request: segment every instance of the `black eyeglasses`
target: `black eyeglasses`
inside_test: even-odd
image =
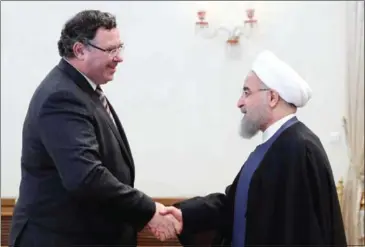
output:
[[[108,54],[110,57],[114,57],[121,54],[121,53],[124,49],[124,44],[122,44],[116,48],[110,49],[104,49],[93,44],[88,41],[87,40],[87,44],[94,48],[104,52]]]

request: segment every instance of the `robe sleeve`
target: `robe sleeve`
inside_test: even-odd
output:
[[[190,234],[212,230],[216,230],[220,228],[227,220],[229,216],[228,201],[227,195],[231,187],[232,186],[228,186],[225,191],[225,193],[213,193],[203,197],[195,197],[178,203],[173,206],[181,209],[183,218],[183,230],[181,237],[186,233],[190,233]]]
[[[296,245],[307,246],[335,246],[346,246],[339,204],[333,177],[329,162],[323,148],[318,146],[318,143],[303,143],[298,146],[292,145],[281,147],[266,158],[263,162],[263,168],[250,190],[248,210],[246,214],[246,245],[269,245],[292,246]]]

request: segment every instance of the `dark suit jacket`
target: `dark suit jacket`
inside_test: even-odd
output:
[[[85,78],[65,60],[61,59],[60,63],[52,69],[36,90],[31,100],[24,124],[21,164],[22,175],[18,199],[14,212],[9,245],[14,245],[28,229],[32,229],[34,235],[40,239],[36,247],[53,247],[57,241],[65,247],[73,245],[124,245],[135,246],[137,232],[145,226],[155,213],[155,205],[151,198],[134,188],[135,170],[132,155],[122,126],[114,110],[110,105],[116,124],[115,125],[103,107],[97,95]]]

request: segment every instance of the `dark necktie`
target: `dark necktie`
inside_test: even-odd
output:
[[[96,90],[95,90],[98,95],[101,102],[103,106],[106,110],[108,114],[111,118],[113,121],[114,123],[114,120],[111,112],[110,109],[107,99],[104,93],[100,87],[101,86],[97,86]]]

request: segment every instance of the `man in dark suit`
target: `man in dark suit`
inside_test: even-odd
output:
[[[134,188],[135,169],[131,151],[121,123],[115,111],[99,86],[112,80],[118,64],[122,62],[121,53],[123,47],[117,27],[115,17],[110,14],[92,10],[79,12],[64,25],[58,45],[59,54],[62,58],[57,66],[52,69],[36,90],[31,100],[24,124],[21,164],[22,175],[18,199],[14,210],[9,246],[33,247],[110,246],[136,246],[137,232],[146,227],[152,230],[165,229],[158,235],[163,239],[174,235],[174,218],[162,216],[158,213],[164,206],[153,201],[149,196]]]

